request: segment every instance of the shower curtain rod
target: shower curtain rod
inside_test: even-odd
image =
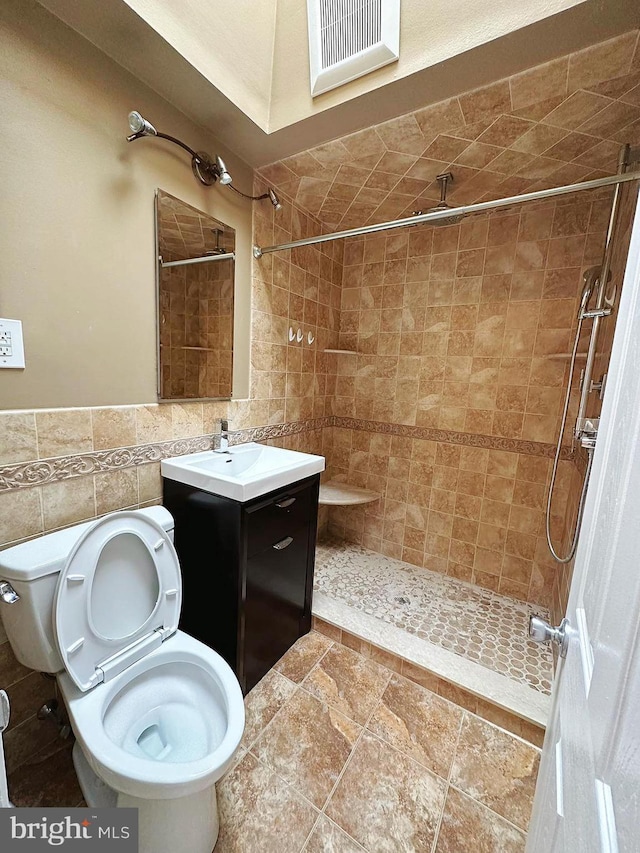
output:
[[[308,238],[282,244],[264,247],[253,246],[253,255],[257,260],[265,254],[341,239],[426,223],[461,215],[470,214],[547,198],[624,183],[640,179],[640,170],[568,185],[541,190],[510,197],[456,207],[452,207],[445,210],[421,214],[402,219],[394,220]]]
[[[235,259],[235,253],[226,253],[222,254],[218,254],[202,257],[166,262],[162,261],[162,256],[159,256],[160,266],[164,268],[214,261],[219,261],[229,259]]]

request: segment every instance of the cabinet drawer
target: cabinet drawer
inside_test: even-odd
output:
[[[309,523],[313,509],[314,484],[306,484],[301,487],[294,486],[253,505],[246,509],[247,533],[247,556],[249,557],[281,541]]]

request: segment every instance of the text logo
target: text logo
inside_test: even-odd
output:
[[[138,810],[133,808],[100,808],[96,809],[82,808],[67,809],[59,808],[18,808],[14,809],[0,809],[0,850],[18,853],[40,853],[54,849],[62,850],[66,853],[90,853],[95,850],[99,853],[138,853]]]

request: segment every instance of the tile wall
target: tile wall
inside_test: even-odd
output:
[[[439,173],[452,170],[456,176],[447,198],[453,203],[464,204],[585,180],[614,172],[622,143],[640,144],[640,48],[637,29],[485,86],[304,151],[259,169],[262,176],[336,231],[411,215],[417,209],[427,210],[439,200],[439,187],[435,179]]]
[[[346,241],[339,346],[357,354],[336,356],[335,415],[421,427],[424,438],[393,436],[334,428],[331,461],[336,478],[380,492],[383,500],[365,507],[329,513],[332,532],[351,538],[372,549],[525,600],[548,605],[554,577],[544,535],[544,506],[551,467],[551,446],[557,438],[583,271],[601,258],[610,195],[594,200],[585,194],[570,201],[515,207],[503,214],[480,214],[449,227],[414,229]],[[554,512],[554,532],[561,534],[573,463],[565,459],[561,466]]]
[[[611,354],[616,316],[618,308],[638,193],[637,187],[626,185],[622,189],[620,199],[620,209],[611,262],[611,278],[607,292],[609,296],[615,294],[612,316],[603,320],[598,337],[597,353],[594,364],[593,380],[599,382],[607,371]],[[559,499],[565,502],[565,520],[563,532],[560,539],[562,555],[568,553],[574,530],[578,506],[582,490],[586,466],[586,454],[579,450],[574,461],[568,486],[568,493]],[[550,607],[553,623],[558,625],[565,614],[573,571],[573,560],[565,564],[556,564],[554,573]],[[597,395],[592,394],[589,400],[586,414],[589,418],[599,416],[601,409],[601,402]],[[574,380],[574,398],[571,413],[575,412],[577,404],[577,384]]]

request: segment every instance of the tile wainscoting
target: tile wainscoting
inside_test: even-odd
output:
[[[525,600],[548,605],[554,581],[542,531],[544,501],[554,447],[546,443],[330,415],[301,421],[240,428],[232,432],[232,442],[268,441],[326,456],[326,476],[378,491],[383,499],[365,507],[323,510],[320,522],[333,532],[372,550]],[[229,404],[187,404],[1,413],[3,439],[0,448],[0,543],[2,547],[118,509],[158,503],[161,498],[160,459],[209,448],[212,436],[203,430],[224,407],[235,409],[236,420],[242,427],[242,402]],[[561,533],[567,525],[564,512],[574,464],[570,451],[564,449],[555,524]]]

